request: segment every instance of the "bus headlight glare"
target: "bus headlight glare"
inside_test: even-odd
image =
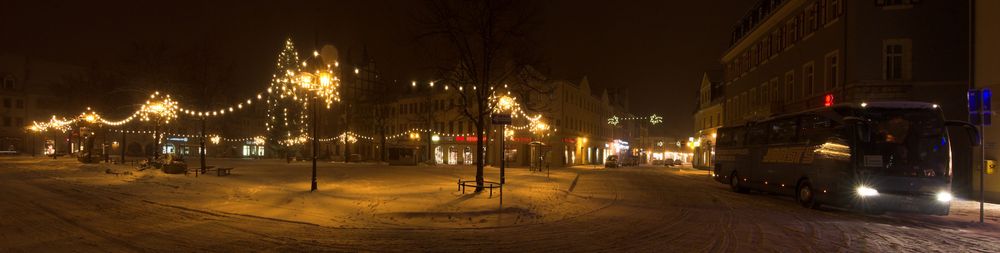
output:
[[[936,194],[936,199],[940,202],[949,202],[953,199],[953,195],[951,193],[947,192],[940,192]]]
[[[879,192],[875,189],[870,187],[864,186],[861,186],[857,187],[856,191],[858,195],[864,197],[871,196],[875,196],[879,195]]]

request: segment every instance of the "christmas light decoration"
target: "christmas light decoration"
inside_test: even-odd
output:
[[[176,102],[168,95],[161,99],[159,97],[159,91],[150,96],[150,100],[147,100],[145,104],[144,103],[139,111],[139,116],[142,121],[148,121],[154,117],[169,124],[171,120],[176,118],[178,106]]]

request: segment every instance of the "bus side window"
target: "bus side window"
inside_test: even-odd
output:
[[[747,138],[747,143],[750,145],[757,145],[766,144],[767,140],[768,131],[767,131],[769,124],[765,123],[761,123],[750,127]]]
[[[735,128],[731,130],[731,134],[732,138],[731,139],[732,141],[730,142],[731,146],[740,147],[742,147],[744,144],[746,130],[742,127],[738,127],[740,128]]]
[[[730,145],[732,141],[731,129],[723,128],[724,129],[719,129],[717,138],[716,139],[716,145],[719,146],[726,147],[730,146]]]
[[[802,127],[801,128],[800,140],[807,140],[811,143],[817,143],[826,142],[829,137],[837,136],[834,130],[836,126],[834,121],[818,115],[806,115],[801,118]]]
[[[795,118],[787,119],[774,121],[771,125],[770,129],[771,131],[768,142],[773,144],[776,143],[789,143],[794,142],[796,138],[797,122]]]

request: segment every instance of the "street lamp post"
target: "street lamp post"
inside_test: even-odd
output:
[[[500,148],[500,183],[501,185],[505,184],[505,175],[506,153],[505,140],[507,136],[506,129],[506,124],[501,124],[501,137],[499,142]],[[514,99],[508,96],[502,96],[498,98],[496,110],[500,112],[509,113],[514,105]],[[508,119],[510,116],[508,113]]]
[[[160,143],[159,124],[159,120],[157,119],[155,120],[154,121],[154,128],[153,132],[154,142],[154,161],[159,160],[160,149],[159,145]]]
[[[500,146],[500,181],[501,185],[505,183],[505,165],[506,161],[505,152],[506,154],[505,140],[507,136],[506,129],[505,125],[501,125],[501,136],[499,144]]]
[[[96,134],[93,134],[94,130],[92,128],[100,122],[100,116],[94,112],[88,107],[87,112],[83,113],[79,116],[79,122],[82,124],[77,124],[78,134],[79,134],[78,139],[79,147],[81,150],[86,152],[86,161],[90,163],[92,158],[93,152],[93,144]],[[89,133],[93,133],[89,137],[85,137],[85,136],[82,130],[85,129],[80,125],[85,123]],[[85,140],[86,142],[86,148],[83,147]]]
[[[37,132],[33,132],[35,133],[32,133],[32,157],[35,157],[36,155],[36,142],[37,142],[36,138]]]
[[[201,171],[203,171],[207,169],[206,159],[207,149],[205,141],[206,141],[206,120],[205,116],[202,116],[200,121],[199,144],[199,156],[200,160],[199,160]],[[201,172],[196,172],[195,174],[196,176]]]
[[[319,135],[318,132],[318,99],[323,98],[328,108],[333,101],[339,101],[339,93],[337,89],[339,85],[339,78],[333,75],[334,71],[333,66],[326,64],[324,69],[320,69],[324,64],[317,50],[313,54],[317,67],[314,73],[304,72],[300,73],[297,81],[300,87],[311,93],[309,99],[312,116],[310,120],[312,127],[312,133],[310,137],[312,149],[312,168],[311,191],[318,191],[317,178],[317,160]],[[344,137],[345,143],[347,142],[348,134],[345,133]],[[346,154],[345,161],[349,160],[349,154]],[[303,66],[307,66],[306,62],[303,62]]]
[[[121,133],[121,142],[119,146],[120,152],[120,163],[124,165],[125,164],[126,150],[125,150],[127,146],[126,139],[126,132],[124,127],[123,126]]]
[[[313,191],[317,190],[317,163],[318,141],[318,129],[317,118],[318,116],[315,95],[311,99],[312,120],[313,124],[311,143],[312,143],[312,175],[311,190]],[[345,159],[346,164],[347,159]]]
[[[437,163],[435,150],[433,148],[433,143],[432,136],[435,128],[434,125],[433,108],[434,80],[429,83],[429,88],[427,94],[427,116],[427,122],[428,130],[426,134],[426,141],[427,147],[425,151],[426,155],[425,161],[430,164],[435,164]]]

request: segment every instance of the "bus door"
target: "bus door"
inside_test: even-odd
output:
[[[801,125],[799,139],[809,147],[808,154],[804,154],[801,161],[802,167],[801,173],[794,175],[796,180],[800,177],[808,177],[815,188],[824,189],[835,186],[830,183],[840,181],[851,176],[851,145],[852,136],[846,135],[842,125],[831,119],[818,115],[804,115],[800,121]]]
[[[746,144],[745,146],[748,150],[748,156],[744,163],[746,166],[742,167],[739,175],[744,178],[750,178],[746,182],[748,186],[755,188],[760,189],[763,184],[763,178],[766,168],[762,162],[762,160],[767,151],[768,124],[763,123],[750,126],[747,130]],[[744,174],[745,170],[748,174]]]
[[[806,146],[797,143],[798,118],[793,117],[792,118],[778,119],[773,121],[769,124],[768,145],[767,151],[762,159],[762,179],[766,182],[763,187],[779,192],[790,191],[794,189],[795,184],[793,176],[799,170],[801,158]]]
[[[733,175],[734,171],[742,178],[750,175],[751,171],[749,164],[749,152],[746,143],[746,127],[733,127],[731,128],[723,128],[719,130],[718,141],[718,145],[716,149],[715,160],[716,161],[715,172],[718,175],[717,180],[723,183],[729,183],[729,176]]]

